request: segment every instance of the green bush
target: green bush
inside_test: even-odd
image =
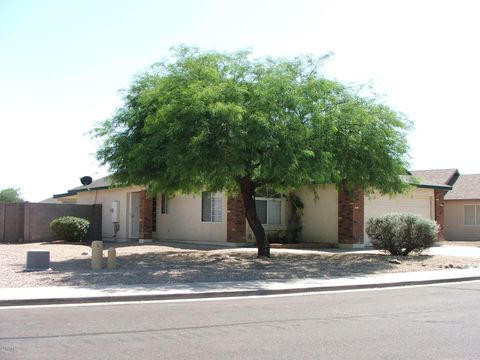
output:
[[[414,251],[420,251],[431,246],[435,240],[438,229],[438,224],[434,221],[412,214],[389,214],[370,218],[367,223],[366,231],[374,248],[387,251],[393,255],[401,255],[405,256]]]
[[[70,216],[64,216],[66,217],[61,217],[54,220],[50,223],[50,227],[56,238],[69,241],[81,241],[85,240],[87,234],[90,227],[90,222],[86,219]]]

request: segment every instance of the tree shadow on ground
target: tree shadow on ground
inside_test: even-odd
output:
[[[326,279],[340,277],[352,277],[400,271],[412,271],[412,267],[417,267],[422,270],[429,269],[428,260],[432,257],[427,255],[418,255],[401,258],[401,262],[408,262],[410,266],[405,269],[389,262],[392,257],[381,254],[311,254],[273,253],[271,259],[256,259],[254,251],[241,251],[218,252],[198,251],[172,251],[122,255],[117,257],[117,268],[113,270],[90,271],[90,258],[79,258],[62,261],[51,262],[52,272],[31,274],[37,277],[39,282],[48,282],[48,285],[82,286],[99,285],[174,284],[197,282],[246,281],[300,279]]]

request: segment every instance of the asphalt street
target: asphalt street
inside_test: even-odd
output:
[[[143,359],[480,359],[480,281],[445,285],[272,297],[238,298],[195,301],[170,301],[147,303],[23,307],[19,308],[0,308],[0,359],[101,359],[106,360]]]

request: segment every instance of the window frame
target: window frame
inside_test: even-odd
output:
[[[473,204],[464,204],[463,207],[463,225],[468,227],[475,226],[480,226],[480,221],[476,221],[479,220],[480,206],[480,204],[475,204],[477,203]],[[466,224],[466,207],[469,206],[473,206],[474,210],[473,219],[473,224]]]
[[[201,223],[213,223],[217,224],[219,223],[223,223],[223,193],[214,193],[206,191],[201,192],[201,213],[200,215]],[[205,220],[204,211],[204,194],[209,194],[210,202],[210,212],[209,216],[207,220]],[[218,217],[218,211],[219,213],[219,220]],[[217,214],[214,212],[217,211]]]
[[[166,193],[162,193],[161,198],[161,209],[160,213],[163,215],[169,214],[169,199],[167,194]]]
[[[281,198],[258,197],[257,197],[256,196],[255,201],[266,201],[266,223],[262,223],[262,225],[267,225],[272,227],[279,226],[279,227],[283,226],[283,216],[282,204],[283,202]],[[269,223],[269,202],[278,202],[280,207],[279,210],[280,223]],[[260,217],[259,220],[261,221]],[[258,213],[257,216],[258,218]]]

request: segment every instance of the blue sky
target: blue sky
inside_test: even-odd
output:
[[[134,74],[168,55],[170,46],[182,43],[202,48],[231,51],[248,48],[257,56],[293,56],[299,54],[321,55],[329,51],[335,53],[324,68],[328,76],[354,84],[371,82],[389,105],[402,112],[415,124],[409,138],[412,169],[446,168],[455,167],[462,173],[480,173],[477,151],[479,112],[478,87],[480,83],[479,6],[475,1],[346,1],[249,1],[141,1],[0,0],[0,154],[1,164],[0,189],[9,186],[20,187],[25,198],[30,201],[38,201],[78,185],[81,175],[99,177],[108,171],[99,167],[93,155],[97,145],[86,134],[96,122],[109,117],[120,104],[119,90],[128,86]]]

